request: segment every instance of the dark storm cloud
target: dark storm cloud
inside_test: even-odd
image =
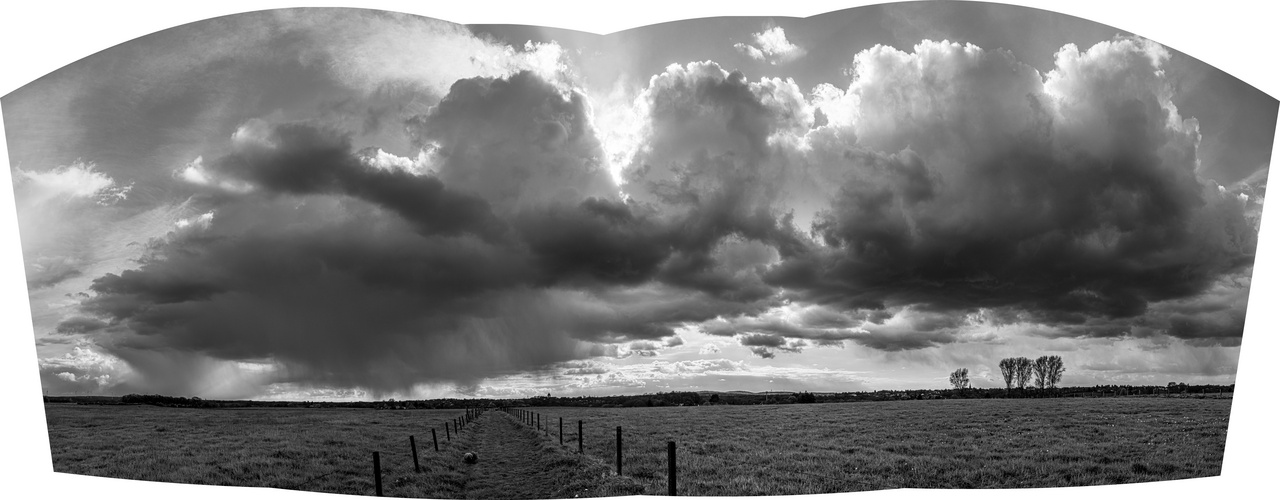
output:
[[[742,346],[757,347],[781,347],[786,345],[786,339],[780,335],[768,334],[748,334],[740,337],[740,342]]]
[[[823,168],[840,170],[846,177],[827,210],[820,212],[812,228],[824,246],[772,268],[765,281],[798,292],[807,299],[848,308],[876,308],[911,304],[922,310],[955,311],[1008,307],[1029,311],[1048,324],[1079,324],[1094,318],[1133,318],[1143,315],[1150,303],[1192,296],[1207,288],[1221,275],[1249,267],[1257,234],[1244,215],[1248,201],[1195,176],[1195,120],[1183,121],[1168,103],[1167,85],[1157,73],[1164,50],[1143,41],[1120,40],[1081,54],[1064,48],[1056,69],[1042,84],[1035,71],[998,52],[938,44],[917,46],[915,55],[885,49],[858,60],[865,73],[849,89],[861,96],[859,141],[825,153]],[[942,96],[925,102],[925,112],[880,97],[882,92]],[[1213,329],[1203,322],[1179,322],[1191,330]],[[918,58],[923,68],[903,65]],[[937,74],[937,84],[925,78]]]
[[[742,346],[749,347],[752,353],[763,358],[775,358],[775,351],[780,351],[792,353],[798,353],[809,344],[803,340],[788,340],[780,335],[772,334],[747,334],[739,337],[739,341]]]
[[[106,328],[109,324],[99,319],[86,317],[73,317],[59,323],[54,331],[59,334],[80,334],[92,332]]]
[[[652,78],[648,87],[637,100],[644,114],[643,148],[629,162],[623,175],[630,181],[623,188],[638,201],[656,204],[668,220],[674,252],[659,271],[659,280],[738,301],[760,301],[777,292],[760,279],[760,271],[780,256],[784,258],[802,251],[806,245],[804,236],[791,222],[788,208],[775,204],[786,174],[770,162],[776,153],[768,138],[781,131],[805,131],[812,123],[802,111],[804,98],[791,82],[778,79],[749,82],[741,72],[729,72],[712,62],[668,66],[663,73]]]
[[[776,357],[776,355],[766,347],[753,347],[749,349],[752,353],[764,359],[771,359]]]
[[[755,82],[710,62],[667,67],[636,100],[645,114],[644,142],[627,169],[628,193],[680,216],[692,238],[680,240],[658,276],[667,282],[743,300],[759,300],[779,292],[802,303],[824,304],[853,316],[817,328],[781,318],[749,317],[704,326],[712,335],[754,331],[829,341],[846,339],[884,350],[915,349],[955,342],[958,334],[956,319],[983,309],[1054,327],[1057,335],[1104,336],[1142,335],[1133,329],[1152,305],[1197,296],[1221,276],[1250,268],[1256,243],[1258,196],[1242,197],[1252,186],[1224,188],[1197,176],[1198,124],[1178,114],[1161,67],[1170,56],[1161,46],[1139,39],[1117,39],[1082,51],[1064,46],[1048,75],[1016,60],[1008,51],[925,41],[908,53],[881,46],[857,55],[853,80],[846,90],[819,86],[809,107],[791,82],[765,79]],[[774,262],[723,273],[720,256],[710,251],[731,236],[775,249]],[[1181,319],[1158,326],[1160,331],[1181,337],[1221,339],[1239,323],[1220,318]],[[907,321],[884,322],[908,306]],[[803,210],[815,199],[827,199],[807,216]],[[794,230],[808,229],[816,241],[809,241]]]
[[[922,330],[914,328],[904,328],[889,326],[869,326],[862,332],[856,333],[851,336],[851,340],[862,346],[884,351],[896,351],[920,349],[951,343],[957,341],[955,331],[945,330]]]
[[[766,313],[755,315],[744,315],[729,319],[717,319],[703,323],[700,327],[704,333],[720,336],[732,336],[745,334],[755,342],[771,340],[776,343],[781,342],[785,337],[837,343],[842,340],[854,338],[857,332],[847,328],[826,328],[806,326],[774,314]],[[764,346],[764,343],[746,344]]]
[[[149,245],[140,267],[96,278],[81,308],[114,326],[92,334],[99,347],[151,380],[164,380],[166,392],[189,392],[206,374],[217,373],[229,362],[272,360],[258,384],[282,383],[395,391],[430,382],[471,384],[483,378],[606,353],[593,351],[590,344],[634,341],[634,352],[651,356],[679,325],[721,316],[759,313],[762,305],[653,282],[674,249],[705,246],[684,215],[659,214],[654,208],[606,197],[569,195],[527,197],[516,204],[503,202],[510,194],[466,177],[467,170],[497,178],[507,166],[515,191],[545,195],[538,182],[552,182],[582,195],[605,174],[587,162],[568,174],[557,161],[585,151],[574,144],[595,144],[581,124],[563,115],[583,108],[534,75],[521,74],[508,79],[484,80],[482,96],[466,81],[454,87],[462,94],[444,99],[453,106],[544,109],[547,100],[568,106],[548,116],[565,120],[530,137],[502,130],[490,134],[495,142],[506,133],[530,140],[498,148],[461,147],[446,141],[481,141],[485,124],[466,113],[435,110],[424,119],[443,156],[441,170],[422,173],[381,164],[372,151],[356,153],[343,133],[304,124],[271,125],[255,119],[240,127],[232,138],[234,153],[201,167],[211,186],[229,180],[245,187],[224,193],[210,216]],[[733,262],[757,262],[760,250],[726,249]],[[518,101],[499,106],[484,99],[505,103],[514,87]],[[458,178],[458,189],[443,179]],[[489,117],[498,127],[503,117]]]
[[[585,95],[575,90],[563,89],[531,72],[523,71],[506,78],[472,78],[459,80],[453,84],[447,96],[428,113],[410,118],[407,123],[408,133],[416,144],[438,148],[440,162],[436,169],[441,180],[452,188],[476,194],[505,211],[554,200],[577,202],[590,197],[617,198],[616,189],[604,164],[604,153],[590,125],[591,116]]]
[[[1190,297],[1165,301],[1152,304],[1145,313],[1136,318],[1074,317],[1055,329],[1033,332],[1037,335],[1058,338],[1118,338],[1127,337],[1150,338],[1156,336],[1165,336],[1186,341],[1189,345],[1200,346],[1218,345],[1225,346],[1238,346],[1243,333],[1250,279],[1245,272],[1222,277],[1200,294]],[[1010,317],[1013,321],[1051,323],[1038,315],[1018,312]]]
[[[524,210],[515,218],[518,230],[539,264],[546,272],[547,280],[560,280],[587,277],[606,282],[635,284],[650,280],[672,251],[669,231],[640,207],[606,199],[589,198],[574,206],[557,204]]]
[[[81,270],[69,267],[47,269],[39,272],[29,273],[30,277],[28,278],[27,283],[29,289],[47,288],[72,278],[78,277],[84,275]]]
[[[909,53],[882,46],[857,55],[849,84],[803,91],[790,78],[751,79],[709,61],[667,66],[630,104],[638,125],[619,150],[602,142],[601,114],[561,64],[558,45],[507,48],[394,17],[390,24],[360,23],[354,30],[378,40],[345,52],[327,44],[306,73],[332,85],[309,122],[283,112],[240,123],[228,154],[210,153],[171,178],[207,187],[208,216],[152,243],[136,268],[99,276],[81,305],[84,316],[62,320],[56,333],[90,338],[109,359],[81,348],[73,358],[40,367],[46,383],[189,394],[239,372],[237,387],[319,387],[406,391],[421,383],[450,383],[473,395],[484,378],[523,372],[589,376],[609,371],[582,358],[648,356],[684,343],[676,330],[695,326],[708,334],[733,338],[762,359],[815,346],[859,346],[893,353],[990,339],[974,329],[1014,325],[1034,335],[1059,338],[1175,337],[1194,345],[1238,345],[1244,297],[1221,278],[1250,271],[1263,185],[1220,187],[1197,176],[1198,125],[1173,107],[1160,48],[1139,40],[1118,40],[1083,52],[1065,48],[1047,76],[1000,50],[925,41]],[[391,134],[397,123],[407,135],[394,140],[421,150],[400,158],[368,143]],[[404,53],[384,49],[421,30],[431,35]],[[116,361],[138,375],[118,386]],[[610,168],[622,166],[623,186],[615,186]],[[183,125],[200,113],[175,110]],[[444,95],[433,107],[416,101]]]
[[[401,170],[379,169],[368,165],[352,153],[349,137],[338,132],[299,124],[283,124],[264,131],[265,124],[255,123],[238,130],[239,151],[213,164],[213,172],[243,180],[273,192],[296,194],[343,194],[364,199],[392,210],[413,223],[425,234],[455,235],[467,233],[490,239],[498,237],[505,229],[504,224],[495,217],[488,203],[472,195],[446,188],[441,179],[433,176],[420,176]]]
[[[222,208],[209,230],[209,238],[193,246],[177,240],[162,248],[160,256],[137,269],[101,278],[94,283],[95,297],[84,302],[84,307],[127,328],[97,335],[102,349],[159,378],[178,368],[152,356],[159,352],[196,354],[223,360],[273,359],[283,367],[276,380],[399,391],[421,381],[474,380],[498,370],[517,369],[574,358],[573,341],[559,333],[566,322],[553,316],[558,303],[518,286],[525,273],[519,256],[468,237],[425,237],[373,206],[350,200],[307,199],[284,202],[264,201]]]

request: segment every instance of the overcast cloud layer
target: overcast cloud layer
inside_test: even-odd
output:
[[[553,31],[513,44],[499,26],[475,30],[419,17],[367,11],[302,9],[245,14],[175,28],[99,53],[3,97],[42,380],[49,393],[153,392],[206,397],[341,398],[625,393],[675,389],[842,390],[945,386],[945,372],[967,365],[979,387],[1003,384],[989,373],[1001,357],[1059,352],[1068,363],[1066,384],[1234,381],[1269,163],[1241,166],[1270,150],[1270,142],[1216,131],[1183,108],[1202,109],[1203,89],[1182,97],[1180,82],[1230,79],[1156,42],[1117,32],[1063,39],[1045,60],[1021,60],[1016,49],[929,36],[961,29],[941,22],[882,43],[827,38],[820,47],[799,36],[852,15],[850,10],[806,20],[743,19],[717,27],[722,44],[681,47],[659,66],[623,50],[611,65],[591,66],[612,37],[645,37],[646,28],[594,39],[600,48],[558,41]],[[1271,111],[1256,126],[1274,132],[1277,101],[1251,89],[1211,98]],[[974,5],[947,9],[991,9],[1035,23],[1054,17],[1015,7]],[[867,9],[888,22],[913,13],[913,7]]]

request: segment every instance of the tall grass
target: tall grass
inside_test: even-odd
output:
[[[255,486],[325,492],[370,495],[374,493],[372,451],[380,451],[384,490],[388,496],[440,498],[457,498],[462,487],[465,472],[456,455],[461,453],[458,440],[446,441],[443,423],[463,414],[458,410],[419,410],[389,411],[338,409],[247,408],[227,409],[162,408],[147,406],[88,406],[53,404],[45,406],[54,471],[127,479],[218,485]],[[421,465],[429,472],[414,475],[409,435],[416,437]],[[436,427],[442,452],[433,452],[430,428]],[[462,440],[470,438],[468,429],[463,430]]]
[[[649,492],[666,492],[666,441],[676,441],[679,491],[682,495],[760,495],[821,493],[893,488],[1001,488],[1097,485],[1212,476],[1220,473],[1230,406],[1228,399],[1105,398],[1099,399],[953,400],[808,405],[671,407],[600,409],[576,408],[531,408],[552,423],[552,440],[556,440],[558,417],[565,417],[565,448],[577,450],[577,420],[584,420],[584,451],[611,464],[615,461],[615,426],[624,426],[623,473],[644,482]]]
[[[802,405],[629,408],[537,408],[550,433],[498,426],[500,415],[489,413],[447,442],[442,424],[462,414],[458,410],[250,409],[204,409],[46,404],[54,471],[119,478],[218,485],[255,486],[367,495],[374,492],[371,453],[380,451],[385,495],[397,497],[455,498],[498,495],[510,498],[591,496],[635,493],[666,494],[666,441],[676,441],[680,495],[764,495],[836,492],[894,488],[995,488],[1094,485],[1212,476],[1220,473],[1231,400],[1227,399],[1132,398],[1076,399],[954,400]],[[624,428],[624,482],[613,479],[615,427]],[[408,435],[416,435],[423,472],[414,474]],[[583,419],[586,457],[576,457],[578,419]],[[462,464],[461,452],[483,449],[478,466]],[[565,446],[558,446],[558,418],[565,417]],[[432,451],[430,428],[436,427],[442,452]],[[540,477],[536,489],[528,477]]]

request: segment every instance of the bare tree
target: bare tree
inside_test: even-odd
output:
[[[1050,368],[1048,356],[1041,356],[1035,360],[1032,367],[1035,377],[1035,384],[1038,389],[1043,389],[1047,387]]]
[[[1011,390],[1014,382],[1014,378],[1016,374],[1016,360],[1013,358],[1006,358],[999,361],[999,366],[1003,378],[1006,384],[1006,389],[1007,391]]]
[[[1033,370],[1033,364],[1031,360],[1025,357],[1020,357],[1013,360],[1015,364],[1015,372],[1016,384],[1019,389],[1024,389],[1031,379]]]
[[[1046,362],[1046,373],[1047,383],[1050,388],[1055,387],[1060,380],[1065,370],[1064,364],[1062,360],[1059,356],[1053,355],[1055,356],[1048,356]]]
[[[969,383],[968,372],[967,368],[959,368],[950,375],[950,382],[954,387],[956,389],[963,389],[968,387]]]

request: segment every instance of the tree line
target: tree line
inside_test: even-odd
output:
[[[1015,386],[1019,389],[1025,389],[1029,383],[1033,382],[1038,389],[1052,389],[1056,387],[1065,372],[1065,366],[1060,356],[1042,356],[1033,361],[1027,357],[1006,358],[1001,360],[998,365],[1006,385],[1006,390],[1011,391]],[[955,390],[971,388],[967,368],[961,368],[951,373],[949,380]]]

